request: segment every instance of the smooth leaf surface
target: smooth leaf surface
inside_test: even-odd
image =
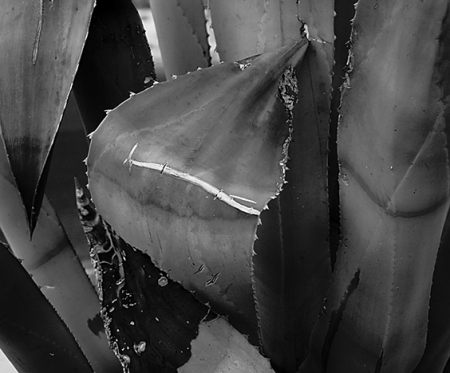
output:
[[[449,369],[448,361],[450,356],[450,321],[448,317],[450,310],[450,299],[448,290],[448,286],[450,279],[450,274],[448,270],[448,266],[450,262],[450,223],[449,212],[447,216],[441,239],[434,272],[431,294],[428,326],[427,343],[424,355],[413,373],[423,373],[435,371],[442,371],[447,372]],[[450,24],[449,11],[447,7],[447,12],[442,25],[442,29],[440,37],[440,45],[437,57],[436,76],[444,96],[448,95],[450,84],[449,80],[450,62],[450,50],[448,47],[450,31]],[[443,115],[446,123],[447,149],[450,142],[449,137],[448,124],[450,122],[448,103]]]
[[[172,75],[182,75],[188,72],[194,71],[198,68],[203,68],[211,65],[210,47],[208,39],[209,37],[206,27],[206,21],[203,0],[150,0],[150,3],[154,20],[166,78],[170,79]]]
[[[245,1],[237,0],[210,0],[208,2],[212,18],[212,25],[217,43],[217,48],[221,61],[229,62],[239,60],[249,56],[275,50],[281,47],[297,42],[301,39],[301,22],[298,16],[298,5],[293,1],[283,1],[277,0],[269,1],[249,0]]]
[[[291,103],[290,80],[283,75],[290,65],[298,64],[308,44],[304,41],[293,46],[236,63],[227,63],[185,75],[173,81],[156,85],[150,89],[134,96],[110,113],[93,136],[88,159],[89,184],[93,199],[102,215],[126,241],[148,253],[159,267],[190,290],[195,290],[198,297],[220,312],[229,315],[231,321],[256,337],[256,321],[250,272],[252,250],[259,214],[271,198],[276,195],[283,180],[283,168],[280,164],[285,158],[289,134],[288,107]]]
[[[23,202],[31,232],[35,226],[43,196],[46,179],[45,169],[53,143],[69,93],[87,33],[89,21],[95,0],[72,0],[56,1],[0,0],[0,32],[2,36],[0,41],[0,124],[4,143],[15,181]]]
[[[0,347],[20,373],[40,373],[69,371],[75,373],[93,373],[92,369],[69,330],[48,302],[25,270],[4,244],[0,243],[0,280],[8,286],[2,286],[0,293],[2,304],[0,308]]]
[[[151,53],[140,16],[131,0],[98,0],[91,19],[88,35],[74,83],[73,89],[87,135],[95,130],[106,115],[106,111],[114,108],[124,101],[129,98],[130,94],[139,92],[151,86],[155,79],[154,66]]]
[[[450,226],[449,214],[447,214],[447,219],[445,224],[437,257],[433,278],[430,303],[426,349],[422,358],[413,373],[444,372],[448,372],[443,369],[447,366],[450,355],[450,320],[448,316],[450,308],[450,294],[448,290],[448,286],[450,279],[450,274],[448,270],[450,263]]]
[[[425,349],[430,292],[436,256],[449,207],[448,130],[448,106],[449,92],[447,59],[448,53],[448,1],[361,1],[358,5],[354,22],[352,54],[349,75],[342,103],[338,148],[341,168],[340,190],[343,239],[325,309],[313,335],[311,355],[301,371],[308,372],[389,371],[410,372],[416,367]]]

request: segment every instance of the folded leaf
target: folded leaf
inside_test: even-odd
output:
[[[340,187],[343,241],[339,252],[331,288],[327,297],[326,310],[318,322],[313,336],[311,353],[303,372],[332,372],[367,371],[412,372],[425,350],[430,292],[436,256],[449,207],[448,128],[449,97],[448,60],[449,33],[448,20],[449,4],[448,0],[429,2],[400,0],[387,2],[360,0],[358,4],[354,24],[351,68],[342,103],[342,118],[339,131]]]
[[[102,215],[126,241],[148,253],[158,266],[190,290],[220,313],[230,315],[230,319],[239,330],[256,335],[256,321],[250,272],[252,249],[259,215],[269,200],[277,194],[282,183],[284,170],[280,163],[285,160],[289,134],[288,114],[291,96],[284,72],[300,60],[306,48],[306,40],[296,45],[236,63],[226,63],[186,75],[169,82],[157,85],[133,97],[108,114],[107,118],[93,135],[88,160],[89,184],[93,199]]]
[[[94,0],[37,1],[19,0],[3,0],[0,4],[0,51],[0,124],[4,143],[15,182],[22,198],[31,232],[35,226],[43,196],[46,179],[45,168],[70,90],[87,32],[90,17],[94,4]]]
[[[8,286],[1,286],[0,295],[2,302],[0,309],[0,347],[20,373],[42,373],[53,372],[94,373],[80,348],[70,332],[17,259],[12,255],[4,244],[0,243],[0,281]]]
[[[98,0],[92,16],[88,35],[78,70],[74,82],[73,90],[86,132],[91,134],[105,117],[107,111],[116,107],[130,96],[130,92],[137,93],[151,86],[155,79],[154,67],[152,57],[140,16],[131,0]]]

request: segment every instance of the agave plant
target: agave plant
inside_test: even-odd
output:
[[[73,372],[331,372],[445,372],[450,353],[448,246],[449,175],[448,146],[450,53],[449,1],[387,0],[332,1],[192,0],[150,0],[167,80],[158,84],[140,15],[130,0],[45,1],[1,0],[0,123],[4,146],[0,158],[0,226],[8,243],[0,246],[2,280],[15,284],[1,291],[0,346],[20,372],[68,371]],[[80,220],[88,242],[96,277],[96,290],[90,282],[45,191],[53,145],[68,97],[73,88],[90,147],[86,162],[89,192],[77,181],[74,187]],[[212,65],[213,45],[222,63]]]

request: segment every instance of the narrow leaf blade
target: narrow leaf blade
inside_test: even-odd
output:
[[[15,256],[22,260],[22,264],[28,272],[71,331],[85,353],[88,360],[94,369],[98,372],[107,371],[108,373],[117,372],[120,366],[109,348],[104,330],[92,327],[100,310],[98,297],[82,265],[77,257],[57,214],[47,197],[44,195],[41,214],[32,239],[29,238],[29,230],[19,194],[15,186],[6,155],[5,150],[0,146],[0,228]]]
[[[48,2],[43,0],[30,2],[25,0],[1,0],[0,32],[2,36],[0,43],[0,88],[0,124],[4,143],[16,184],[21,195],[31,232],[34,228],[42,199],[45,182],[44,171],[69,93],[72,82],[86,36],[90,17],[94,4],[94,0]]]
[[[42,373],[52,371],[68,371],[78,373],[93,373],[92,369],[72,335],[25,270],[4,244],[0,243],[0,280],[9,286],[2,286],[0,293],[2,304],[0,308],[0,347],[12,363],[20,372],[29,373]]]

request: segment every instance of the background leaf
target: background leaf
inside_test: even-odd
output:
[[[233,325],[256,340],[256,321],[250,272],[250,261],[256,226],[259,213],[277,192],[284,174],[280,162],[284,157],[284,144],[289,135],[285,104],[279,96],[279,81],[290,64],[296,64],[306,50],[306,41],[291,47],[237,63],[226,63],[179,77],[175,80],[157,85],[146,91],[134,96],[109,114],[104,122],[93,135],[88,160],[89,184],[93,199],[102,215],[126,241],[148,253],[159,267],[190,290],[195,290],[198,298],[205,302],[210,302],[213,309],[229,316]]]
[[[98,0],[92,16],[88,35],[74,83],[73,89],[87,135],[95,130],[106,115],[106,111],[114,108],[124,101],[129,98],[130,94],[139,92],[151,86],[155,79],[154,66],[151,53],[140,16],[131,0]]]
[[[210,48],[206,26],[205,9],[203,4],[203,0],[150,0],[151,9],[154,17],[155,25],[166,77],[168,80],[173,75],[181,75],[202,68],[210,66],[211,62]]]
[[[247,57],[276,49],[297,42],[301,39],[301,23],[298,17],[298,11],[296,2],[290,1],[229,0],[225,1],[217,0],[208,0],[212,18],[212,25],[217,43],[217,48],[221,61],[227,62],[236,61]]]

